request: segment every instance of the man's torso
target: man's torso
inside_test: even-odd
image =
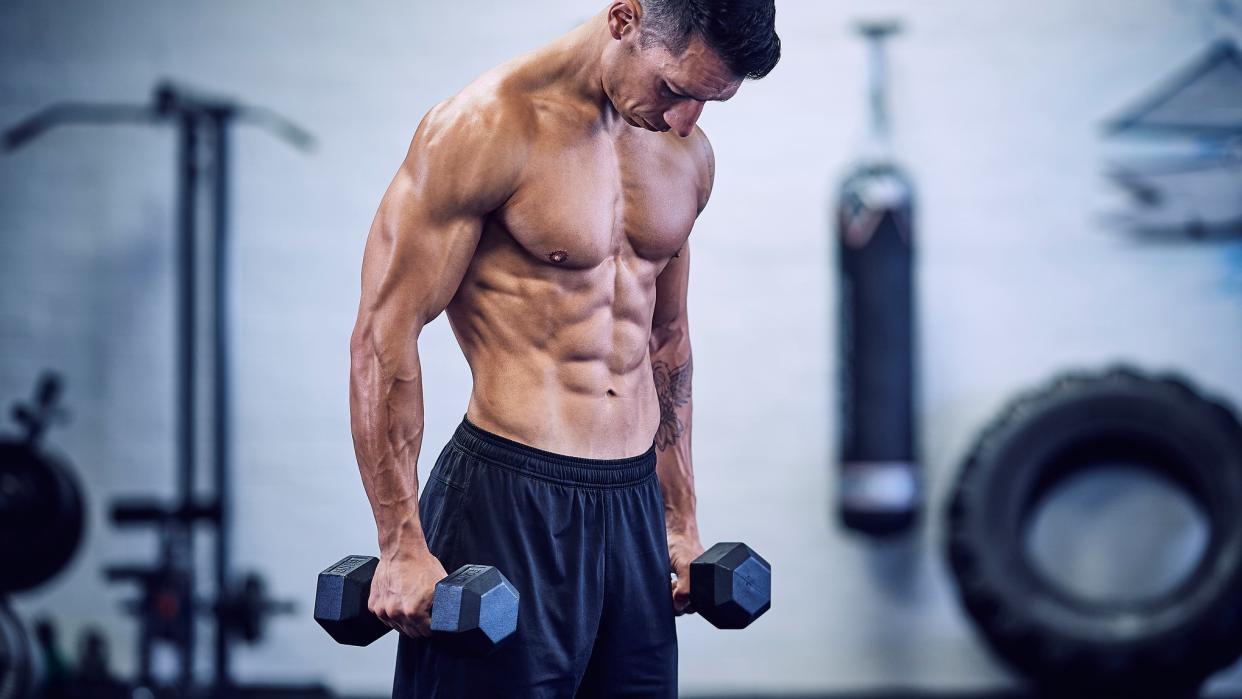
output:
[[[660,417],[648,352],[657,276],[684,245],[710,185],[705,136],[699,130],[686,139],[617,124],[620,128],[601,127],[577,104],[558,95],[555,84],[534,84],[524,75],[534,68],[519,61],[494,70],[484,89],[503,92],[496,103],[528,120],[528,155],[516,191],[501,208],[487,218],[477,250],[446,314],[470,366],[475,382],[466,415],[485,429],[549,451],[592,458],[617,458],[639,454],[651,445]],[[475,83],[457,99],[469,99]]]

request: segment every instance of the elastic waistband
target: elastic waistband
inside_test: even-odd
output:
[[[534,477],[570,485],[593,487],[620,487],[638,484],[655,475],[656,459],[654,442],[648,450],[640,455],[617,459],[593,459],[559,454],[543,450],[494,434],[472,423],[463,415],[463,420],[454,433],[452,441],[458,448],[503,467]]]

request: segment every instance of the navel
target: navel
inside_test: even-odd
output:
[[[546,255],[551,262],[559,264],[567,260],[569,254],[564,250],[557,250]]]

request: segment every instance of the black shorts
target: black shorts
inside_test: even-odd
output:
[[[396,697],[675,697],[677,693],[677,645],[661,487],[656,475],[655,445],[642,455],[621,459],[586,459],[551,453],[492,434],[464,419],[438,458],[420,498],[420,520],[430,549],[449,573],[467,563],[497,566],[521,594],[517,633],[489,656],[474,659],[442,652],[425,640],[400,635],[392,696]]]

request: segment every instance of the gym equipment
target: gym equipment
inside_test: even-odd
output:
[[[771,565],[742,542],[720,542],[708,549],[690,563],[691,601],[689,610],[699,614],[720,629],[738,629],[746,627],[771,607]]]
[[[0,699],[24,699],[33,695],[35,688],[37,651],[31,638],[18,618],[14,615],[5,599],[0,598]]]
[[[1206,677],[1234,662],[1242,653],[1242,499],[1242,424],[1221,402],[1201,395],[1183,379],[1172,375],[1150,376],[1120,365],[1098,374],[1072,373],[1018,397],[982,433],[964,464],[947,511],[947,554],[963,607],[998,656],[1033,682],[1046,696],[1096,696],[1160,697],[1193,696]],[[1195,498],[1210,526],[1209,542],[1192,572],[1171,591],[1121,602],[1093,600],[1048,580],[1028,556],[1023,541],[1037,504],[1057,485],[1097,464],[1132,463],[1165,476]]]
[[[1214,139],[1226,140],[1242,136],[1242,98],[1238,90],[1242,87],[1242,49],[1229,39],[1218,39],[1188,65],[1182,67],[1141,98],[1106,123],[1105,128],[1109,135],[1137,135],[1183,137],[1189,136],[1210,141]]]
[[[78,664],[70,685],[69,697],[89,697],[103,699],[130,699],[135,693],[114,675],[110,667],[109,651],[105,637],[98,628],[88,627],[81,631],[78,644]]]
[[[870,56],[870,135],[860,159],[840,186],[837,209],[839,316],[839,430],[840,466],[837,509],[840,525],[871,536],[891,536],[907,531],[919,517],[923,495],[922,473],[915,459],[917,430],[913,408],[916,384],[915,367],[913,252],[913,186],[910,178],[894,161],[889,129],[883,41],[899,30],[896,23],[868,23],[857,27],[868,43]]]
[[[1242,185],[1242,153],[1236,145],[1242,134],[1242,51],[1235,42],[1220,38],[1189,64],[1183,66],[1105,124],[1106,134],[1113,142],[1138,140],[1194,141],[1193,154],[1110,158],[1105,170],[1108,178],[1128,195],[1129,203],[1108,214],[1109,223],[1141,241],[1158,242],[1202,241],[1242,236],[1242,199],[1236,195]]]
[[[215,615],[234,636],[247,644],[253,644],[262,640],[266,626],[266,620],[271,616],[278,614],[291,614],[296,612],[296,604],[290,601],[272,599],[268,594],[264,578],[256,572],[250,572],[240,577],[227,593],[213,603],[207,603],[202,609]]]
[[[486,655],[515,632],[518,619],[520,594],[494,566],[464,565],[436,584],[431,614],[432,637],[438,645],[451,651],[469,655]],[[366,646],[387,633],[391,628],[378,619],[367,607],[371,583],[379,560],[373,557],[355,555],[345,557],[318,575],[314,619],[340,644]]]
[[[43,668],[40,695],[46,699],[57,699],[70,695],[69,686],[72,673],[71,665],[60,646],[57,629],[51,619],[45,617],[35,620],[34,628]]]
[[[123,566],[106,571],[110,580],[134,580],[145,586],[139,603],[128,604],[143,622],[138,644],[139,685],[148,688],[155,683],[150,673],[153,640],[168,640],[177,647],[178,691],[188,694],[193,684],[197,634],[192,593],[196,576],[194,545],[197,524],[214,530],[214,580],[217,599],[226,601],[234,593],[229,551],[231,503],[229,437],[230,423],[227,260],[231,128],[241,121],[260,125],[299,149],[308,149],[314,141],[306,131],[275,113],[167,82],[157,84],[148,105],[65,103],[49,107],[4,132],[3,145],[10,150],[21,147],[54,126],[70,123],[176,125],[178,138],[176,319],[177,413],[176,437],[178,504],[159,504],[146,513],[131,511],[128,517],[114,511],[116,523],[143,524],[157,528],[161,539],[161,561],[150,567]],[[229,645],[235,640],[236,604],[217,604],[212,685],[221,692],[232,686]],[[209,422],[213,493],[205,504],[194,499],[200,438],[197,432],[201,422]],[[210,416],[204,416],[197,390],[204,373],[211,388]],[[201,303],[197,296],[202,287],[210,288],[210,304]],[[211,216],[204,217],[198,209],[206,194]],[[201,322],[202,308],[210,307],[211,323]],[[206,236],[199,230],[204,219],[211,223]],[[199,258],[199,250],[210,251],[205,265]],[[197,280],[200,273],[208,277],[208,285]],[[207,343],[199,336],[209,327]]]
[[[66,462],[44,449],[41,443],[43,434],[50,425],[65,420],[65,414],[58,404],[62,386],[60,378],[53,372],[45,372],[40,378],[33,403],[14,405],[13,416],[26,432],[18,439],[0,441],[0,532],[0,558],[9,563],[0,574],[0,592],[15,592],[31,589],[49,580],[66,566],[79,548],[84,528],[84,504],[78,480]]]
[[[182,644],[195,611],[209,614],[216,622],[219,630],[229,638],[251,645],[262,640],[267,622],[273,615],[295,613],[296,605],[290,601],[273,599],[268,595],[265,580],[255,571],[240,576],[213,599],[198,599],[193,595],[192,574],[177,551],[173,549],[175,538],[165,537],[157,565],[114,565],[105,569],[105,577],[112,582],[132,581],[139,585],[140,596],[127,602],[127,609],[141,620],[142,628],[140,644],[149,647],[151,641],[157,639]],[[188,526],[197,521],[215,522],[220,515],[218,503],[191,502],[171,507],[152,499],[126,499],[114,501],[111,516],[116,526],[135,526],[154,525],[164,531],[182,525]]]
[[[201,599],[194,594],[192,573],[176,548],[176,538],[166,536],[162,539],[160,561],[154,565],[116,565],[105,568],[105,577],[112,582],[132,581],[138,584],[139,596],[124,603],[126,609],[140,620],[139,648],[139,678],[151,677],[150,650],[155,641],[166,641],[182,649],[196,613],[209,614],[215,621],[219,633],[232,640],[253,644],[262,640],[270,616],[296,612],[296,605],[292,602],[269,598],[265,580],[255,571],[244,574],[211,599]],[[191,520],[216,516],[214,507],[197,504],[172,508],[162,508],[152,501],[133,500],[114,504],[112,518],[119,525],[139,525],[155,522],[165,531],[184,519]]]

